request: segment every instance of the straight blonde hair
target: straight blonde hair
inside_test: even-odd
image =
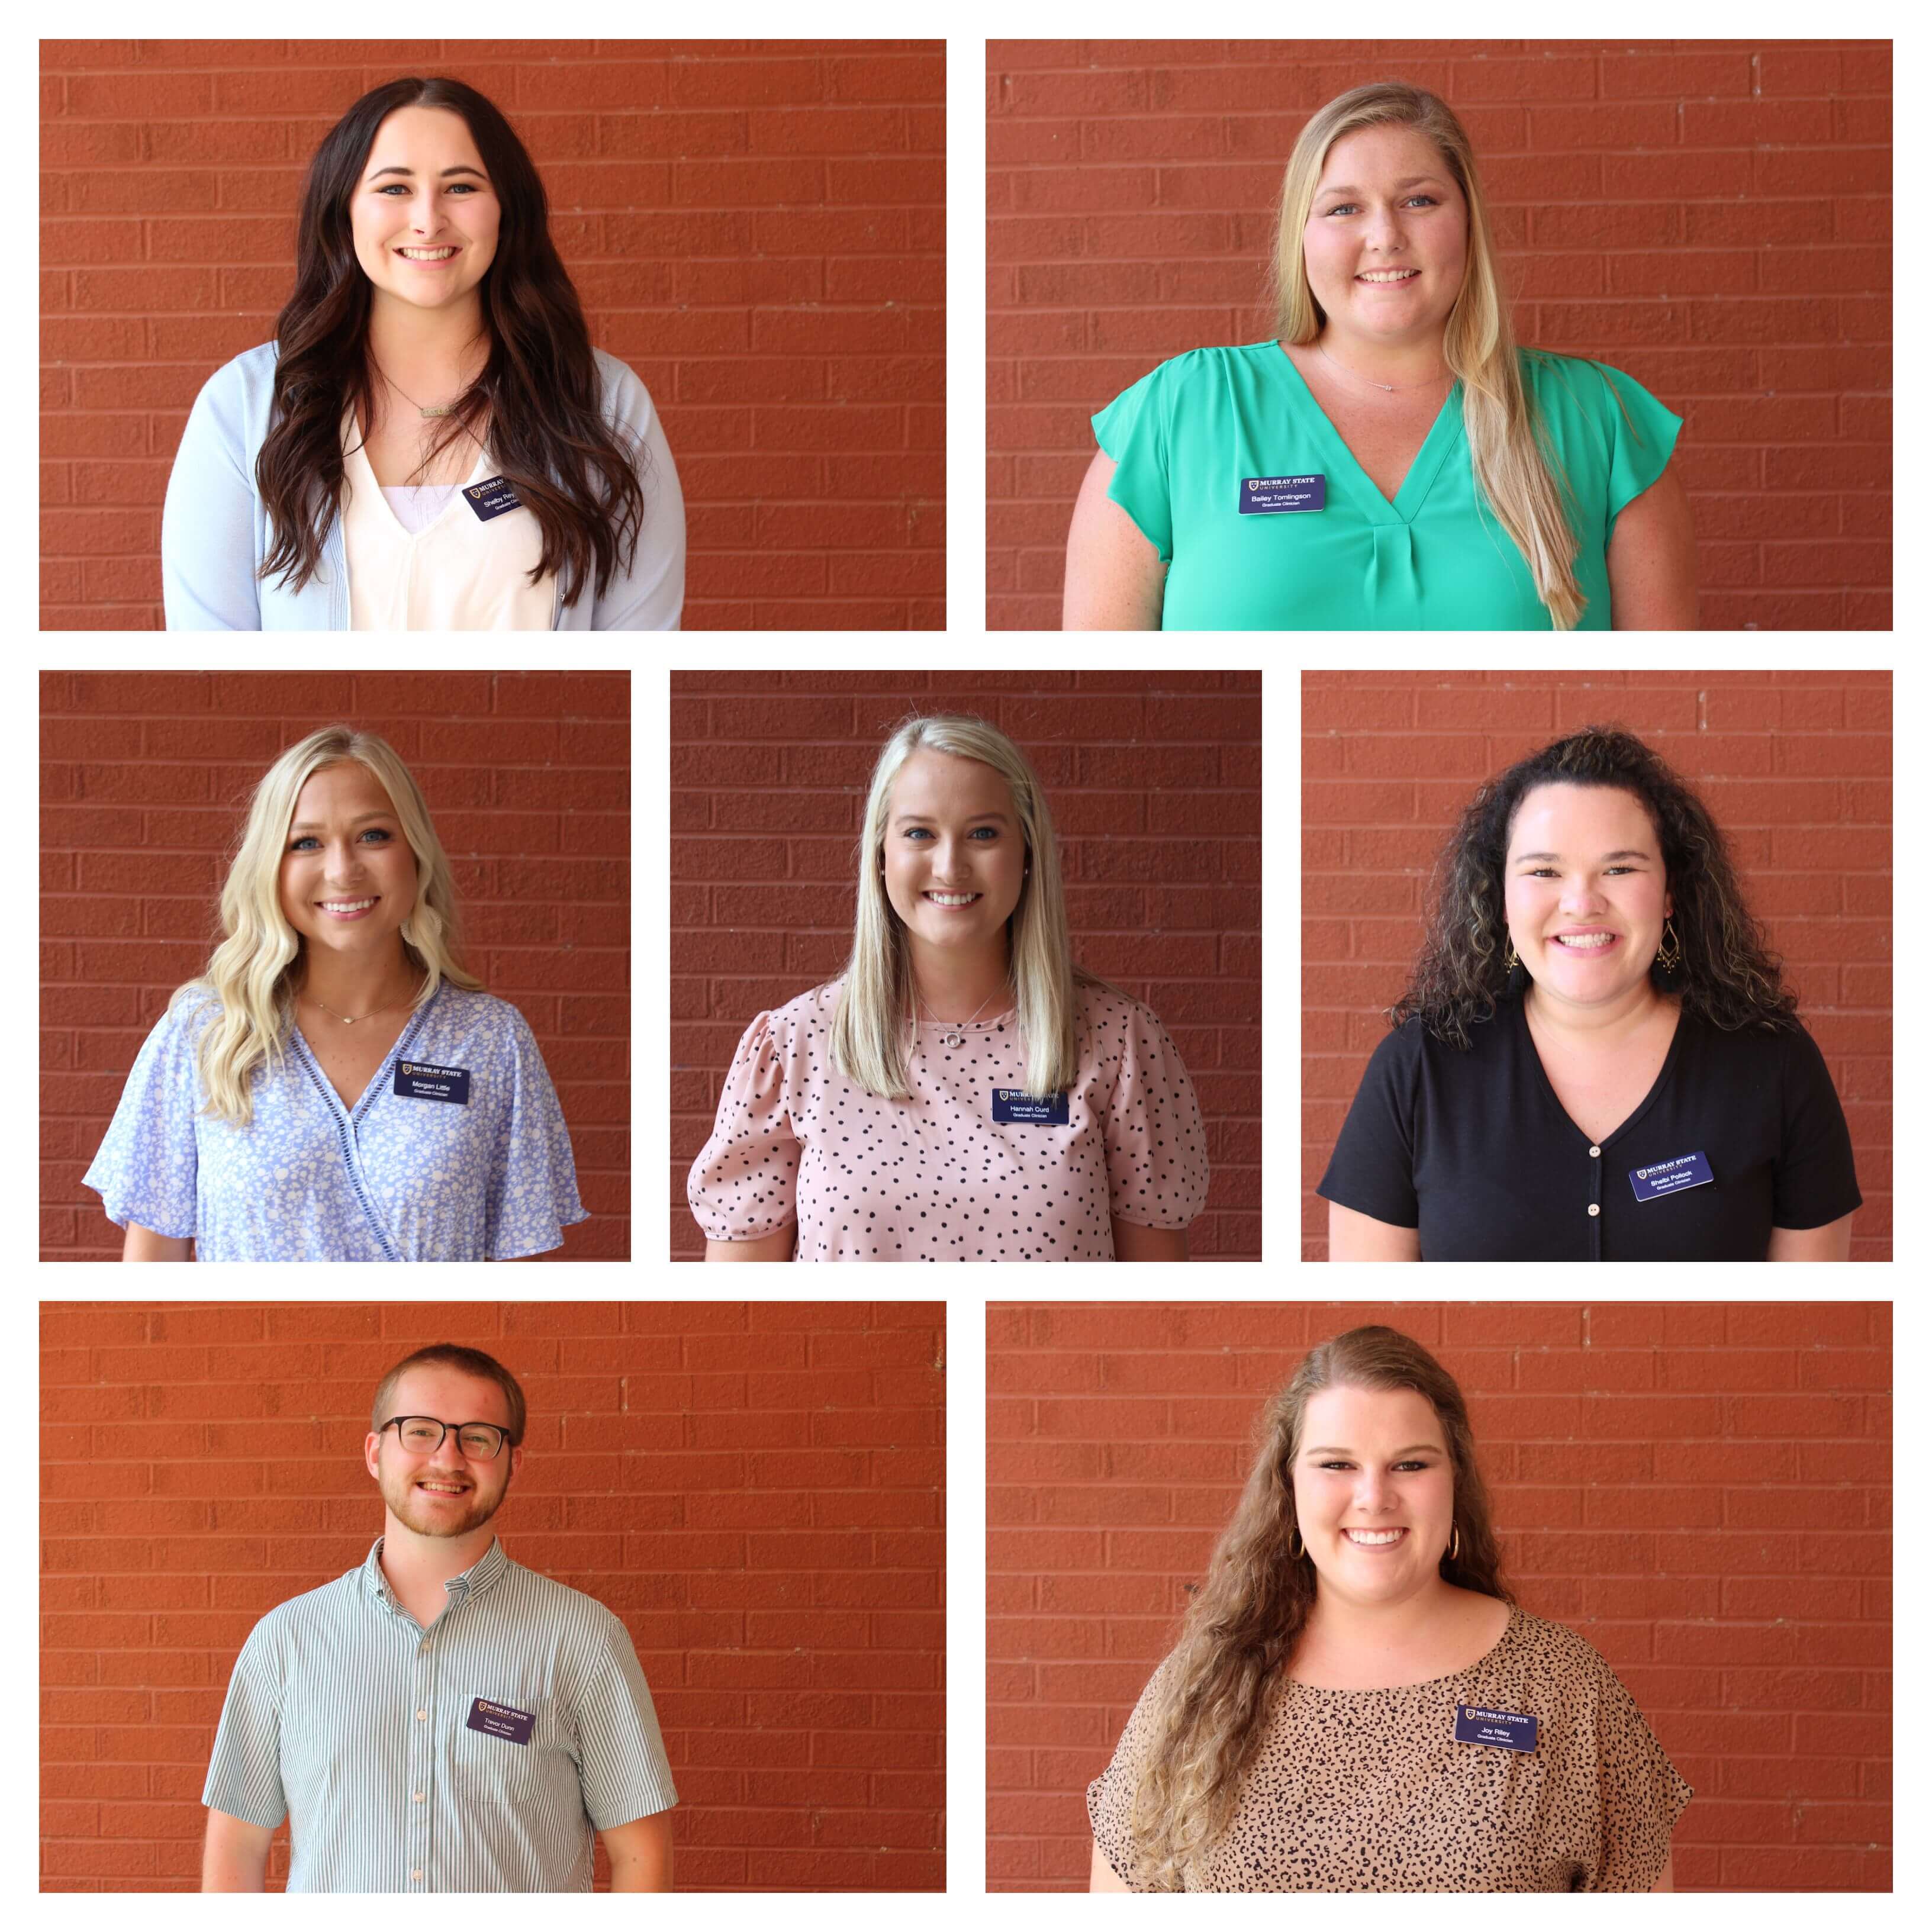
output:
[[[294,1022],[293,997],[302,962],[302,942],[281,910],[279,874],[292,814],[304,784],[321,768],[353,761],[368,768],[385,788],[417,862],[417,900],[400,932],[409,960],[424,976],[411,1010],[421,1010],[443,980],[471,991],[482,984],[458,963],[458,929],[453,878],[419,789],[398,754],[382,737],[338,724],[316,730],[279,755],[258,784],[218,902],[223,940],[215,946],[203,975],[176,989],[169,1007],[215,1007],[199,1040],[198,1063],[209,1115],[244,1128],[252,1122],[251,1076],[258,1066],[278,1062]]]
[[[1337,139],[1361,128],[1389,124],[1414,128],[1436,147],[1466,200],[1468,234],[1463,284],[1444,327],[1443,359],[1463,386],[1462,412],[1478,493],[1522,555],[1556,629],[1575,628],[1586,605],[1573,567],[1580,549],[1573,518],[1575,500],[1523,381],[1498,264],[1492,228],[1472,146],[1455,112],[1436,94],[1406,84],[1381,82],[1350,90],[1318,109],[1300,130],[1285,172],[1272,283],[1278,335],[1297,346],[1316,340],[1326,317],[1307,278],[1302,240],[1328,152]],[[1564,376],[1563,358],[1532,350]]]
[[[848,1078],[878,1096],[898,1100],[910,1094],[907,1056],[916,1016],[910,947],[903,922],[890,903],[883,880],[883,851],[891,787],[906,758],[920,748],[974,760],[992,768],[1006,783],[1024,841],[1027,862],[1018,902],[1008,922],[1008,984],[1027,1054],[1026,1090],[1034,1096],[1057,1094],[1072,1084],[1078,1067],[1076,986],[1108,984],[1072,963],[1059,860],[1050,812],[1038,778],[1019,746],[997,728],[979,717],[947,714],[906,718],[883,746],[872,776],[858,850],[857,903],[853,945],[830,1036],[832,1062]]]

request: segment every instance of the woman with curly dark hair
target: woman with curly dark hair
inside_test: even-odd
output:
[[[1420,1343],[1389,1328],[1368,1325],[1316,1346],[1262,1413],[1258,1455],[1172,1650],[1142,1695],[1109,1766],[1088,1790],[1094,1891],[1437,1892],[1671,1891],[1671,1834],[1692,1793],[1605,1659],[1574,1630],[1522,1610],[1508,1591],[1466,1401],[1454,1378]]]
[[[1722,835],[1700,801],[1655,754],[1627,731],[1591,726],[1525,758],[1478,792],[1445,850],[1420,957],[1360,1087],[1318,1192],[1330,1202],[1330,1257],[1340,1260],[1844,1260],[1860,1198],[1845,1119],[1828,1074],[1746,904]]]
[[[548,199],[530,155],[500,112],[477,91],[454,80],[403,78],[365,93],[324,137],[310,167],[299,213],[295,290],[278,319],[275,341],[246,351],[214,374],[194,403],[170,479],[162,524],[164,602],[170,629],[676,629],[682,609],[686,533],[679,482],[652,399],[630,368],[592,346],[578,297],[548,232]]]

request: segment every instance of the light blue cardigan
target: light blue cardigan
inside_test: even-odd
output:
[[[334,518],[322,547],[320,569],[298,594],[288,588],[281,572],[264,580],[254,574],[272,547],[269,518],[255,485],[255,462],[267,432],[279,345],[272,342],[244,352],[218,370],[203,386],[191,410],[170,478],[163,514],[162,556],[166,626],[171,630],[348,630],[350,616],[342,519]],[[554,628],[565,630],[677,629],[683,596],[685,534],[682,493],[662,428],[644,384],[625,363],[597,349],[605,422],[627,427],[650,456],[639,468],[646,508],[631,574],[621,570],[628,544],[620,544],[618,567],[600,598],[589,585],[573,607],[562,607],[561,587],[554,601]]]

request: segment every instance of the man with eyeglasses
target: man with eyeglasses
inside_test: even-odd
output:
[[[263,1891],[271,1838],[285,1814],[291,1820],[290,1892],[584,1892],[592,1889],[595,1833],[604,1840],[616,1892],[670,1889],[670,1809],[677,1801],[650,1694],[623,1624],[596,1600],[512,1562],[488,1526],[522,1464],[526,1402],[511,1372],[482,1351],[438,1344],[398,1362],[378,1388],[364,1455],[385,1504],[384,1530],[358,1570],[275,1608],[256,1624],[236,1660],[202,1800],[209,1809],[202,1890]]]

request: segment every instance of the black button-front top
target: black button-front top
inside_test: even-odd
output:
[[[1600,1143],[1592,1143],[1562,1108],[1535,1049],[1521,1000],[1510,1000],[1472,1031],[1466,1052],[1438,1040],[1412,1018],[1381,1042],[1366,1071],[1318,1193],[1386,1224],[1418,1228],[1424,1261],[1763,1261],[1774,1229],[1823,1226],[1862,1204],[1844,1115],[1818,1047],[1803,1030],[1722,1030],[1683,1013],[1657,1081],[1629,1118]],[[1640,1198],[1639,1170],[1702,1173],[1684,1156],[1702,1155],[1711,1182]]]

